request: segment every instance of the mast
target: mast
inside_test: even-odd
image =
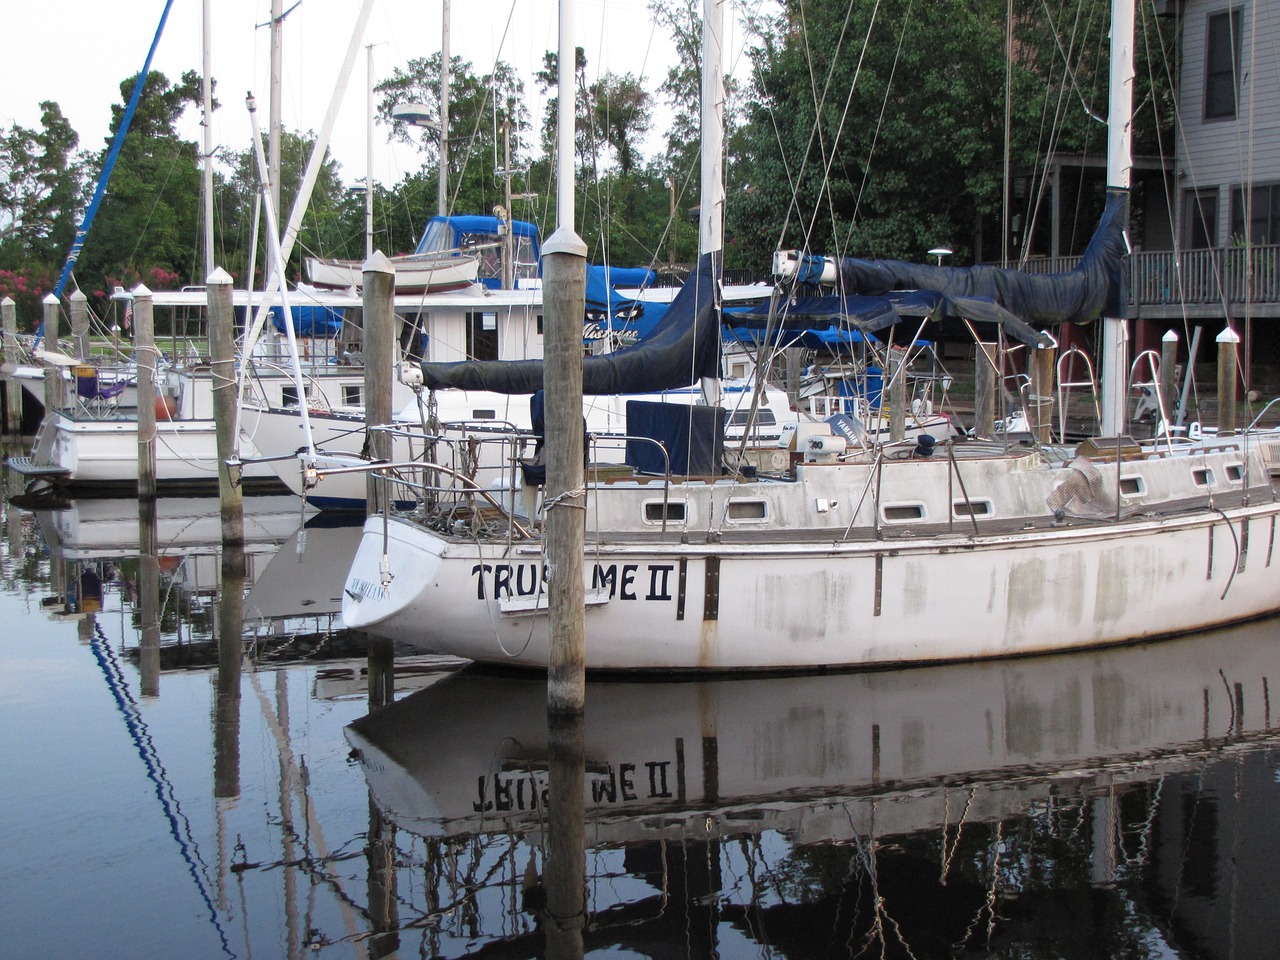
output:
[[[367,44],[367,96],[366,100],[367,116],[366,147],[365,219],[365,232],[366,244],[365,259],[369,260],[373,253],[373,177],[374,83],[373,44]]]
[[[204,219],[205,277],[211,276],[215,266],[213,220],[213,151],[212,113],[211,0],[202,0],[202,122],[203,130],[202,153],[202,192]]]
[[[1109,187],[1128,190],[1131,182],[1131,137],[1134,66],[1133,44],[1135,15],[1134,0],[1112,0],[1107,165],[1107,182]],[[1104,436],[1118,436],[1125,430],[1128,356],[1128,335],[1126,318],[1103,318],[1103,343],[1101,348],[1102,388],[1102,418],[1101,431]]]
[[[703,33],[702,39],[703,61],[701,84],[701,146],[699,226],[700,254],[713,254],[717,261],[723,250],[723,223],[725,199],[722,168],[724,111],[723,48],[724,0],[704,0]],[[704,377],[701,384],[702,400],[709,405],[717,404],[720,398],[720,383],[718,378]],[[714,272],[715,282],[718,288],[722,273],[718,265]],[[718,310],[712,321],[719,323]]]
[[[441,45],[438,174],[438,215],[445,217],[448,213],[448,190],[447,186],[449,113],[450,54],[450,0],[442,0],[442,36]]]
[[[282,106],[281,79],[282,71],[282,42],[283,0],[271,0],[269,105],[270,109],[270,121],[268,139],[267,164],[271,185],[270,201],[275,211],[280,211],[280,181]]]

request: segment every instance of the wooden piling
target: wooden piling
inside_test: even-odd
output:
[[[368,447],[371,458],[390,460],[392,451],[391,437],[383,431],[367,429],[389,423],[392,417],[391,384],[396,357],[397,331],[394,305],[395,267],[381,251],[376,251],[363,265],[364,400]],[[383,489],[372,472],[366,478],[367,514],[372,515],[383,509],[378,497]]]
[[[544,245],[544,386],[546,394],[546,540],[548,597],[551,634],[548,677],[548,708],[551,713],[581,714],[585,704],[585,648],[583,560],[585,545],[585,484],[582,388],[582,323],[585,310],[586,246],[570,227],[560,227]]]
[[[3,333],[3,356],[7,375],[4,380],[5,424],[4,428],[7,435],[16,436],[21,432],[22,406],[22,387],[12,375],[18,356],[16,302],[6,295],[0,302],[0,327]]]
[[[1160,417],[1171,423],[1174,414],[1176,381],[1176,369],[1179,339],[1178,334],[1170,328],[1162,337],[1159,381],[1162,406]]]
[[[46,352],[58,352],[60,313],[60,300],[51,292],[42,300],[43,318],[43,345]],[[48,414],[62,409],[64,404],[63,378],[61,368],[55,363],[48,363],[45,368],[45,407]]]
[[[206,280],[213,403],[223,546],[242,545],[244,541],[243,502],[242,489],[232,478],[227,462],[235,453],[235,429],[237,406],[237,387],[235,369],[235,322],[232,295],[232,277],[220,267],[214,269]]]
[[[1055,347],[1037,345],[1031,352],[1030,362],[1031,366],[1030,375],[1031,379],[1028,415],[1030,427],[1039,443],[1049,443],[1052,439],[1051,435],[1054,405],[1054,386],[1057,352]]]
[[[137,372],[138,494],[140,500],[154,499],[157,491],[156,452],[157,415],[156,410],[156,369],[157,353],[155,347],[153,301],[151,291],[140,283],[133,291],[133,315]]]
[[[1233,433],[1236,429],[1237,381],[1238,375],[1237,366],[1240,336],[1229,326],[1217,336],[1218,354],[1217,378],[1218,408],[1218,434]]]
[[[981,438],[991,438],[995,431],[997,385],[999,378],[999,352],[998,345],[994,343],[977,343],[975,351],[975,416],[974,435]]]
[[[90,321],[87,297],[81,290],[77,289],[68,297],[70,326],[74,345],[73,349],[75,358],[81,360],[90,360],[90,350],[89,333]]]
[[[890,412],[890,439],[894,442],[902,441],[905,437],[906,409],[908,401],[906,357],[906,351],[890,348],[887,352],[887,366]]]

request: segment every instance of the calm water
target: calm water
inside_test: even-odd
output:
[[[85,502],[55,513],[5,508],[0,593],[0,954],[52,958],[544,956],[548,921],[567,889],[547,860],[548,845],[583,836],[585,876],[566,885],[587,892],[584,945],[592,956],[705,957],[1276,957],[1280,940],[1280,756],[1270,688],[1280,672],[1280,623],[1273,621],[1160,645],[1013,663],[859,675],[682,683],[590,683],[585,724],[547,734],[543,685],[531,678],[486,676],[418,656],[390,658],[342,631],[335,611],[356,531],[302,521],[295,501],[269,498],[249,502],[246,600],[235,586],[221,599],[215,501],[163,501],[158,512],[159,561],[140,560],[136,502]],[[216,642],[218,621],[244,650]]]

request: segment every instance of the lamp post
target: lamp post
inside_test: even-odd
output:
[[[438,215],[445,216],[447,212],[447,175],[446,140],[438,120],[433,117],[431,109],[428,105],[416,102],[393,105],[390,112],[393,118],[409,125],[433,132],[438,139],[440,156],[438,171]]]
[[[929,256],[935,256],[937,259],[938,265],[941,266],[943,257],[951,255],[954,252],[949,248],[940,246],[931,249],[927,252]]]

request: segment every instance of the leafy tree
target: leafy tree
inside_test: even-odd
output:
[[[762,265],[775,245],[800,246],[835,254],[920,259],[928,248],[943,242],[955,250],[957,263],[974,256],[974,225],[980,215],[996,217],[1003,199],[1006,76],[1011,77],[1011,159],[1014,170],[1035,170],[1047,151],[1096,150],[1105,139],[1106,81],[1106,19],[1103,0],[1075,3],[1018,1],[1015,7],[1013,58],[1006,57],[1005,0],[975,0],[966,4],[924,4],[911,0],[786,0],[776,16],[758,19],[748,127],[738,148],[730,210],[730,258]]]
[[[364,197],[347,189],[342,181],[340,165],[326,153],[308,204],[286,274],[290,280],[305,279],[301,262],[308,255],[362,259],[364,254]],[[233,273],[238,276],[247,271],[249,251],[253,243],[253,214],[261,183],[254,149],[250,147],[226,156],[230,173],[215,187],[216,216],[222,227],[225,263],[234,264]],[[316,141],[315,133],[281,132],[280,194],[282,210],[276,213],[281,230],[288,221]],[[268,246],[266,240],[266,217],[259,217],[254,284],[260,287],[268,273]]]
[[[151,71],[148,77],[103,200],[76,267],[77,284],[87,293],[108,292],[117,282],[127,286],[157,269],[183,283],[191,282],[199,270],[200,175],[197,145],[177,137],[176,124],[186,107],[200,103],[200,77],[188,70],[175,86],[160,72]],[[120,103],[112,106],[111,138],[122,121],[125,107]],[[137,76],[122,81],[122,102],[128,100]],[[110,136],[96,166],[100,169],[110,144]]]
[[[57,103],[45,101],[40,104],[42,112],[40,130],[31,130],[16,124],[6,130],[0,128],[0,266],[12,269],[39,264],[47,266],[66,253],[73,239],[84,198],[85,160],[76,152],[78,136],[63,115]]]
[[[523,83],[511,66],[499,61],[491,74],[475,75],[471,63],[451,56],[449,101],[448,170],[449,210],[460,213],[485,213],[505,201],[505,181],[496,173],[503,161],[503,123],[509,123],[512,164],[516,168],[525,163],[526,145],[521,131],[529,125]],[[434,116],[438,116],[440,100],[440,53],[412,60],[374,88],[381,97],[376,110],[380,121],[390,127],[390,138],[416,145],[424,156],[422,179],[412,178],[415,185],[428,181],[433,188],[421,198],[431,200],[417,210],[415,236],[428,216],[435,213],[439,148],[438,134],[415,131],[407,124],[390,116],[394,105],[412,102],[425,104]]]

